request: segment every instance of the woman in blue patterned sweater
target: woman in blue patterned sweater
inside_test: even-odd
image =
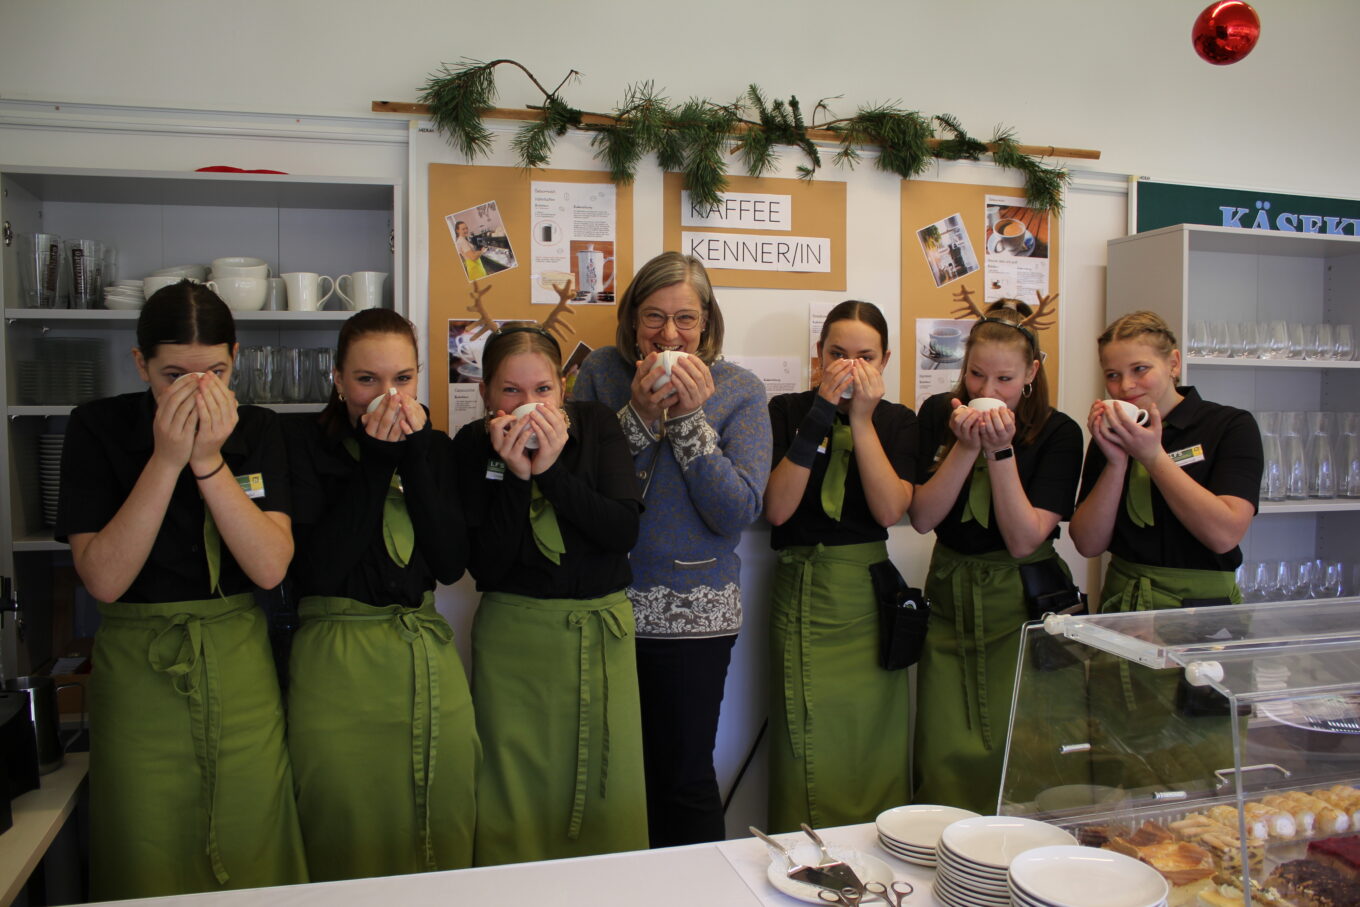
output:
[[[575,399],[597,400],[615,410],[631,448],[645,503],[639,540],[630,557],[634,583],[627,591],[635,613],[650,837],[653,847],[721,840],[725,835],[713,751],[726,673],[741,620],[740,561],[734,550],[744,528],[759,516],[770,465],[771,435],[763,385],[754,374],[720,358],[724,323],[704,267],[697,259],[669,251],[644,264],[619,301],[616,345],[594,351],[583,363],[573,391]],[[660,358],[665,351],[683,352],[667,375]]]

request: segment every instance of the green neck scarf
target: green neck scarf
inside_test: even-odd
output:
[[[1125,503],[1127,513],[1134,525],[1140,528],[1146,528],[1154,526],[1154,517],[1152,505],[1150,475],[1141,462],[1130,458],[1130,465],[1128,487]]]
[[[553,505],[543,494],[536,482],[531,482],[531,497],[529,511],[530,524],[535,544],[543,555],[555,564],[560,564],[561,556],[566,550]]]
[[[220,587],[221,555],[221,538],[210,509],[205,500],[204,505],[205,514],[203,534],[205,552],[209,576],[209,583],[211,591],[220,597],[225,598]]]
[[[990,518],[991,496],[990,478],[984,457],[980,452],[974,465],[967,500],[964,507],[961,522],[976,521],[982,528],[989,528]]]
[[[399,476],[394,468],[384,503],[382,524],[384,543],[390,558],[400,567],[407,567],[414,549],[414,529],[405,503],[403,491]],[[343,442],[346,450],[357,463],[361,458],[358,443],[353,437],[346,437]]]
[[[824,511],[831,519],[839,521],[841,517],[850,460],[854,447],[852,430],[849,424],[838,419],[831,428],[829,448],[829,463],[821,485],[821,501]]]

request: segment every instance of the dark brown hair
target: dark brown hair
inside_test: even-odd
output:
[[[825,344],[831,326],[838,321],[851,320],[863,322],[877,331],[881,340],[881,352],[885,353],[889,351],[888,327],[885,318],[877,306],[869,302],[856,300],[846,300],[836,305],[827,315],[824,321],[818,343],[819,348]]]
[[[971,329],[966,343],[960,379],[952,394],[965,404],[970,400],[966,382],[972,354],[978,344],[996,344],[1010,347],[1023,356],[1027,364],[1036,360],[1040,363],[1028,393],[1023,394],[1015,412],[1016,425],[1015,442],[1019,444],[1033,443],[1052,411],[1047,380],[1037,334],[1033,329],[1019,325],[1020,321],[1032,313],[1032,308],[1026,303],[1011,299],[1001,299],[989,306],[982,319]]]
[[[381,308],[363,310],[350,317],[340,329],[335,353],[334,370],[342,372],[350,348],[355,341],[369,335],[382,334],[391,334],[403,337],[410,341],[419,367],[419,345],[414,327],[411,322],[393,310]],[[348,430],[350,425],[346,406],[333,381],[329,399],[318,419],[328,435],[336,435]]]
[[[620,298],[615,343],[620,355],[631,362],[638,358],[637,339],[637,312],[641,304],[655,292],[684,282],[694,291],[700,302],[704,323],[696,354],[709,366],[721,355],[724,335],[724,321],[704,266],[699,259],[676,252],[664,252],[648,261],[637,273]]]
[[[194,344],[210,346],[226,344],[230,351],[236,343],[236,333],[230,308],[208,286],[185,279],[157,290],[145,303],[137,320],[136,333],[137,346],[145,360],[153,359],[162,344]]]

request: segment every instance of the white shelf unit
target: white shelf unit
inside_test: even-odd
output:
[[[404,185],[387,180],[279,175],[90,170],[0,165],[0,216],[6,236],[40,231],[98,240],[118,250],[117,277],[137,280],[162,267],[208,263],[221,256],[253,256],[267,261],[273,275],[303,270],[334,276],[366,269],[389,273],[387,306],[406,312],[403,234]],[[46,338],[83,338],[93,343],[98,397],[143,389],[131,359],[138,311],[25,309],[19,289],[15,243],[8,241],[0,249],[0,300],[4,324],[0,336],[0,406],[0,468],[7,478],[0,490],[0,575],[13,577],[27,630],[27,652],[18,651],[11,618],[0,635],[0,666],[7,675],[36,668],[50,656],[52,616],[33,603],[53,600],[54,575],[69,556],[44,522],[37,439],[44,433],[63,431],[76,399],[32,398],[32,379],[20,387],[21,364],[42,357]],[[351,314],[336,294],[320,312],[234,312],[238,339],[242,346],[333,347],[340,326]],[[315,412],[320,404],[283,404],[272,407],[283,412]]]
[[[1139,309],[1153,310],[1165,318],[1183,341],[1192,321],[1335,323],[1360,327],[1360,240],[1354,237],[1288,233],[1197,225],[1178,225],[1109,241],[1106,321]],[[1203,398],[1253,411],[1360,411],[1360,361],[1265,360],[1185,357],[1182,381],[1197,387]],[[1246,561],[1316,558],[1360,562],[1360,499],[1263,502],[1242,547]]]

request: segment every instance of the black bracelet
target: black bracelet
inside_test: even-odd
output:
[[[200,476],[196,474],[193,474],[195,479],[200,481],[208,479],[215,475],[219,472],[226,466],[225,459],[222,459],[218,466],[208,473],[208,474]]]

